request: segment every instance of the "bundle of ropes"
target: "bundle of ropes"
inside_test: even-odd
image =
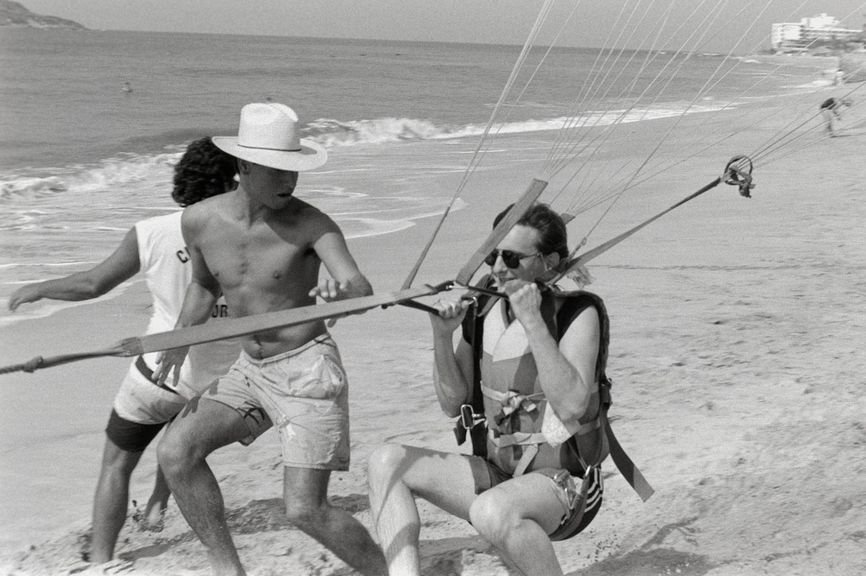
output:
[[[791,7],[790,2],[768,0],[746,3],[727,0],[624,0],[614,21],[599,24],[608,33],[587,74],[573,79],[572,100],[548,103],[547,109],[558,108],[564,110],[546,156],[534,177],[547,183],[544,200],[554,206],[569,222],[593,210],[592,215],[579,221],[581,240],[574,250],[581,250],[618,202],[663,179],[656,187],[670,189],[670,175],[675,167],[696,158],[718,153],[718,164],[707,168],[718,175],[718,166],[725,166],[719,180],[730,180],[730,168],[745,173],[808,147],[827,137],[816,101],[801,109],[778,108],[774,114],[787,114],[782,120],[769,118],[765,107],[748,106],[749,101],[764,97],[770,83],[798,65],[797,58],[778,58],[756,70],[754,61],[737,54],[756,54],[767,44],[767,18],[797,19],[810,9],[808,0]],[[545,65],[556,56],[557,44],[575,40],[568,36],[574,22],[592,22],[592,7],[576,1],[545,0],[491,114],[472,157],[434,231],[402,286],[410,287],[446,219],[490,150],[515,112],[521,110],[524,98],[542,81]],[[655,117],[662,113],[669,115],[639,159],[613,160],[606,154],[613,142],[622,137],[623,125]],[[746,127],[780,124],[753,151],[723,149],[736,146]],[[703,115],[708,123],[722,114],[738,120],[695,129],[695,121]],[[696,70],[710,69],[691,90],[684,90],[682,78],[694,79]],[[846,85],[839,97],[849,101],[866,83]],[[861,12],[866,3],[842,16],[843,20]],[[688,137],[683,138],[683,121],[689,116]],[[686,189],[695,183],[679,182],[673,188]],[[802,48],[807,51],[818,43],[817,37]],[[852,80],[861,71],[857,69],[845,73]],[[739,75],[736,89],[731,89],[733,75]],[[532,106],[538,107],[538,94],[533,95]],[[712,51],[723,44],[725,52]],[[709,108],[714,114],[699,114]],[[736,161],[722,163],[733,155]]]

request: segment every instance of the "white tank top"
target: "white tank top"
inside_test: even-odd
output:
[[[135,224],[141,269],[145,276],[147,285],[152,297],[153,307],[147,330],[147,334],[172,330],[180,313],[187,287],[191,280],[192,268],[181,230],[181,210],[170,214],[146,219]],[[181,380],[175,387],[179,393],[188,398],[201,392],[214,380],[225,373],[240,353],[240,344],[237,339],[214,342],[191,347],[188,357],[181,370]],[[227,306],[221,296],[213,309],[212,320],[227,316]],[[144,354],[145,361],[151,369],[155,369],[157,353]]]

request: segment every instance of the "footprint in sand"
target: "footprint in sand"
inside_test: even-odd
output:
[[[106,576],[126,574],[131,574],[133,571],[133,561],[116,559],[105,563],[96,565],[85,563],[73,567],[64,573],[70,576]]]

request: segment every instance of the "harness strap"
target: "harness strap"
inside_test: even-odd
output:
[[[577,507],[574,513],[578,519],[578,523],[582,518],[586,510],[588,491],[594,479],[594,474],[595,466],[592,466],[585,471],[581,484],[580,495],[578,498],[576,505]]]
[[[564,493],[569,512],[565,513],[558,528],[548,536],[553,541],[561,541],[573,537],[587,527],[583,520],[587,510],[598,509],[603,491],[602,486],[603,482],[600,467],[592,466],[585,471],[579,487],[575,485],[575,478],[566,471],[561,471],[552,476],[552,480]],[[591,494],[593,500],[589,499]]]
[[[542,444],[546,442],[544,435],[541,433],[517,432],[511,433],[500,433],[496,430],[490,429],[488,433],[491,443],[500,448],[505,448],[513,446],[528,446]]]
[[[488,429],[488,436],[491,443],[499,449],[516,446],[523,446],[523,451],[521,457],[516,464],[513,476],[520,476],[526,471],[538,453],[540,445],[546,442],[544,435],[540,433],[533,433],[519,432],[502,434],[493,429]]]
[[[534,443],[524,448],[523,453],[515,468],[514,475],[515,477],[524,474],[527,469],[536,456],[539,450],[539,443]]]
[[[580,426],[580,427],[575,433],[575,435],[583,435],[596,430],[600,428],[602,424],[601,418],[596,418],[591,421]]]
[[[172,388],[164,384],[160,384],[154,376],[153,370],[150,369],[143,357],[140,354],[135,361],[135,366],[144,377],[159,388],[166,390],[175,394],[179,393]]]
[[[504,419],[520,409],[530,412],[537,410],[538,406],[535,401],[540,400],[544,398],[544,394],[540,393],[528,395],[524,395],[511,390],[504,392],[500,392],[487,386],[482,383],[480,387],[483,395],[497,402],[501,405],[501,410],[497,417],[497,421]]]
[[[645,502],[653,495],[654,490],[637,467],[626,453],[614,433],[607,415],[608,409],[612,402],[610,388],[611,384],[608,379],[603,385],[599,386],[599,396],[600,404],[599,423],[603,425],[608,444],[609,453],[617,468],[628,483]]]
[[[606,435],[608,439],[610,455],[614,462],[617,468],[629,484],[645,502],[655,492],[643,475],[626,453],[615,436],[607,417],[606,410],[602,410],[601,415],[604,425]]]

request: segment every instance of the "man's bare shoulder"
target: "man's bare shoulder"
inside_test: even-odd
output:
[[[300,199],[296,199],[296,203],[291,216],[297,223],[307,228],[320,231],[339,231],[339,227],[331,217],[316,207]]]
[[[184,208],[182,217],[184,222],[188,221],[206,219],[216,215],[223,214],[230,205],[230,197],[234,192],[222,194],[205,199]]]
[[[232,192],[211,197],[184,208],[181,219],[181,226],[184,236],[188,241],[202,233],[207,229],[221,226],[225,219],[225,215],[229,213],[230,203],[228,197]]]

